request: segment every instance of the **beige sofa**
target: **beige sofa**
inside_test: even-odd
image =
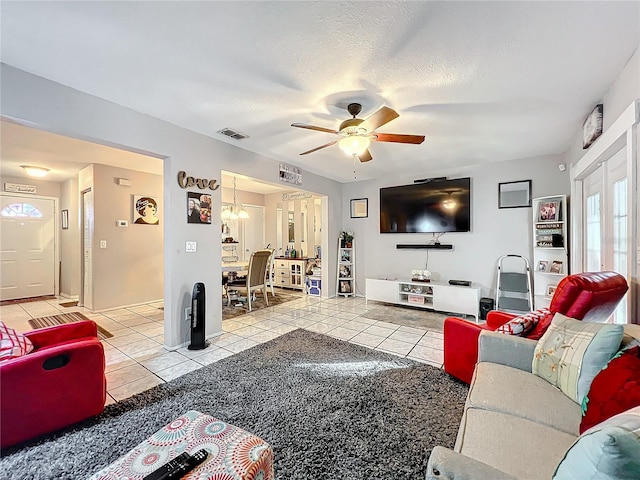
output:
[[[428,480],[454,480],[551,479],[555,470],[567,451],[578,438],[581,419],[581,407],[553,385],[531,373],[531,366],[536,342],[525,338],[515,337],[484,330],[479,339],[479,358],[470,387],[454,450],[436,446],[430,456],[426,474]],[[627,325],[623,344],[640,337],[640,325]]]

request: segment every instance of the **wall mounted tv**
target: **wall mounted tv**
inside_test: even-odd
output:
[[[470,178],[461,178],[448,180],[437,180],[401,186],[380,188],[380,233],[423,233],[470,232]]]

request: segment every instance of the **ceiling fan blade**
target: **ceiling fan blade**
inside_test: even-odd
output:
[[[374,138],[375,141],[384,142],[407,143],[410,144],[421,144],[424,140],[426,136],[417,135],[395,134],[379,133],[375,133]]]
[[[366,151],[358,157],[360,161],[361,162],[363,163],[372,160],[372,157],[368,149]]]
[[[400,116],[396,111],[388,107],[384,106],[381,108],[366,119],[358,126],[363,128],[370,132]]]
[[[333,145],[337,143],[337,139],[336,141],[330,142],[321,146],[315,148],[304,152],[302,153],[300,153],[300,155],[304,155],[315,152],[316,151]]]
[[[329,133],[338,134],[339,132],[335,130],[325,128],[301,123],[295,123],[291,124],[292,127],[303,128],[318,131]]]

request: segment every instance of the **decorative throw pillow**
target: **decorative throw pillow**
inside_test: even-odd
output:
[[[497,328],[495,331],[500,333],[518,336],[524,336],[535,327],[539,320],[547,316],[551,312],[547,309],[543,308],[514,318],[513,319]]]
[[[637,480],[640,476],[640,407],[636,407],[623,413],[619,414],[584,432],[568,450],[553,475],[553,479],[562,480],[573,479],[577,480],[588,479],[611,480]]]
[[[532,372],[557,387],[578,404],[582,404],[582,399],[587,393],[594,378],[619,349],[623,334],[623,325],[584,322],[569,318],[557,312],[548,329],[538,342],[535,350],[532,365]]]
[[[620,351],[596,376],[591,384],[588,394],[584,398],[582,404],[583,417],[580,426],[580,433],[619,413],[623,412],[633,407],[640,406],[640,347],[635,346],[629,349]]]
[[[4,360],[18,357],[26,354],[32,351],[34,347],[31,341],[25,336],[16,332],[15,330],[6,326],[4,322],[0,322],[0,360]]]
[[[546,315],[540,318],[536,325],[526,336],[530,339],[535,340],[539,340],[547,330],[554,316],[552,312],[546,309],[542,309],[539,311],[546,310]]]

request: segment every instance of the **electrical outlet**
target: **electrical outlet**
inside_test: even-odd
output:
[[[186,309],[185,307],[185,319],[186,321],[190,321],[191,317],[191,307],[187,307]]]

